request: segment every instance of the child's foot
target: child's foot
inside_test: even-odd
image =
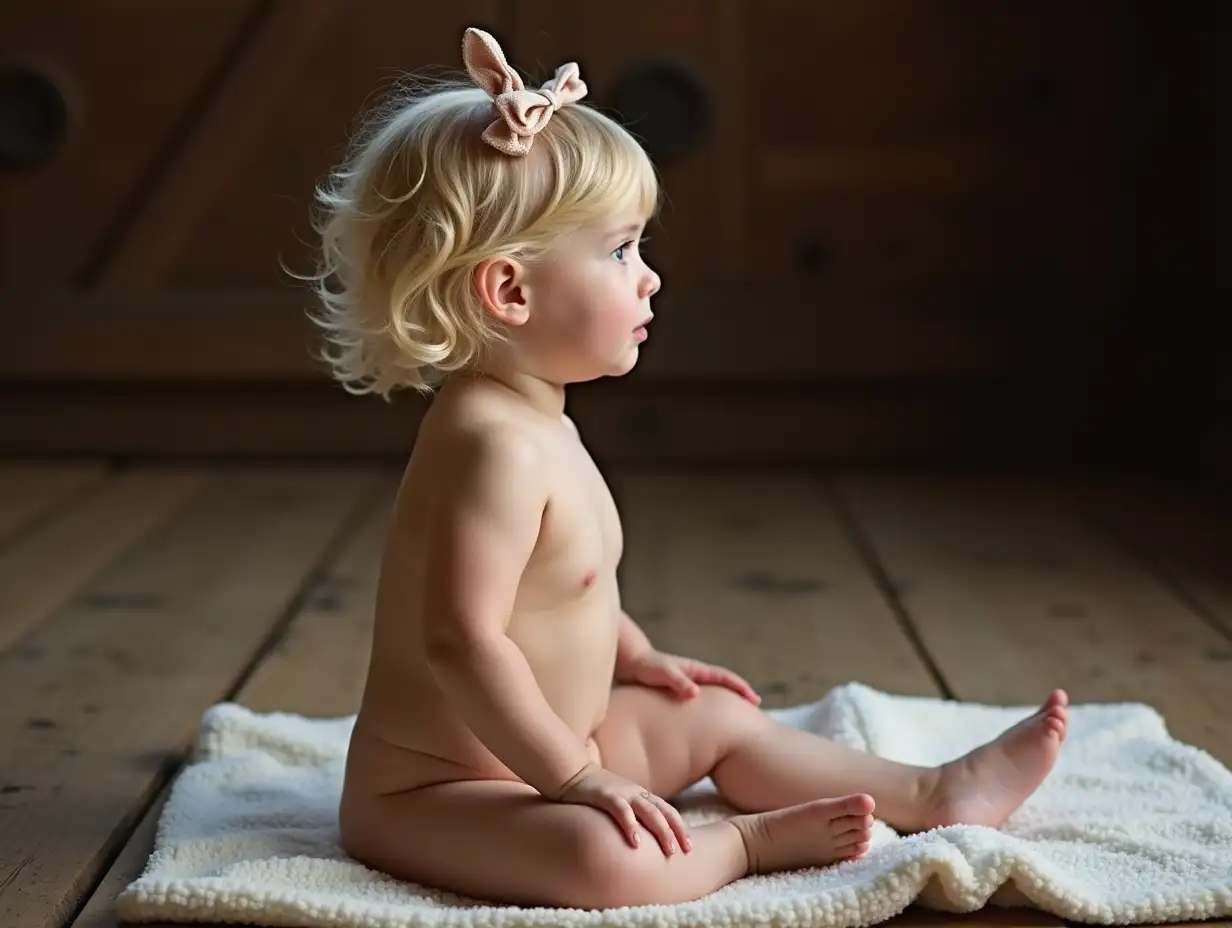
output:
[[[763,873],[831,864],[839,860],[858,857],[867,850],[873,821],[874,800],[866,794],[857,794],[836,799],[817,800],[773,811],[735,816],[728,820],[740,831],[748,856],[750,873]]]
[[[996,739],[941,767],[940,774],[922,826],[923,830],[952,824],[967,824],[999,827],[1038,787],[1052,769],[1067,729],[1067,693],[1059,689],[1052,692],[1039,711],[1006,731]]]

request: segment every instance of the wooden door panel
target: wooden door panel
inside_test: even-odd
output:
[[[1119,116],[1108,97],[1120,86],[1121,24],[1136,14],[1130,5],[1103,0],[1077,5],[1058,0],[1000,0],[990,3],[943,0],[915,4],[883,0],[854,4],[836,0],[763,0],[748,23],[749,67],[759,89],[751,120],[760,145],[801,144],[847,147],[935,138],[983,138],[989,142],[1034,143],[1043,131],[1088,133],[1093,120],[1102,122]]]
[[[329,31],[297,65],[291,82],[255,141],[229,175],[225,191],[185,236],[185,244],[167,275],[167,285],[178,288],[211,287],[224,280],[230,287],[286,286],[288,279],[279,266],[280,261],[298,272],[309,269],[313,260],[310,220],[314,188],[342,158],[349,133],[356,128],[362,110],[379,100],[407,72],[450,70],[461,74],[461,37],[466,26],[496,29],[498,0],[458,0],[444,5],[407,3],[403,0],[366,0],[361,4],[329,0],[335,14]]]
[[[595,391],[641,391],[640,410],[716,386],[753,421],[756,390],[805,390],[808,403],[882,401],[905,418],[883,426],[905,437],[922,422],[953,421],[952,396],[995,396],[1032,412],[1041,432],[1007,419],[1006,456],[1037,448],[1051,420],[1059,437],[1124,428],[1125,436],[1180,435],[1217,408],[1214,325],[1201,318],[1228,289],[1216,219],[1229,188],[1219,170],[1228,141],[1215,114],[1229,93],[1217,35],[1227,19],[1204,6],[1050,0],[900,2],[896,0],[628,0],[617,7],[550,0],[463,0],[450,4],[332,0],[89,0],[60,4],[0,3],[0,58],[39,53],[65,67],[82,93],[68,147],[42,170],[0,174],[0,303],[9,323],[0,346],[0,387],[9,399],[70,385],[65,404],[88,403],[91,385],[113,390],[252,385],[286,398],[306,384],[333,391],[310,355],[305,290],[293,290],[279,263],[306,270],[312,259],[312,189],[339,159],[360,111],[405,70],[460,71],[460,38],[465,25],[482,25],[500,37],[513,64],[539,82],[565,61],[578,60],[595,105],[616,113],[655,150],[680,142],[694,103],[703,115],[697,136],[657,159],[666,197],[646,252],[665,279],[650,340],[628,382],[597,385]],[[20,420],[37,431],[47,419],[30,397]],[[850,446],[888,448],[852,425]],[[51,284],[85,284],[85,294],[38,292]],[[1204,444],[1212,453],[1227,437],[1210,427]],[[208,448],[214,436],[185,431]],[[789,430],[790,416],[764,420]]]
[[[999,283],[1004,290],[1026,287],[1049,291],[1051,297],[1081,307],[1102,308],[1120,293],[1122,269],[1117,215],[1105,207],[1102,195],[1070,206],[1064,223],[1056,222],[1057,208],[1035,201],[1030,194],[986,195],[978,191],[948,194],[909,191],[833,192],[811,196],[804,192],[778,189],[755,198],[752,214],[763,233],[750,241],[749,250],[756,272],[749,279],[768,285],[824,283],[829,289],[853,293],[893,288],[900,294],[904,311],[945,285],[954,288],[956,299],[976,281]]]
[[[39,287],[87,283],[125,211],[138,198],[194,110],[254,7],[253,0],[196,0],[172,3],[155,0],[85,0],[73,3],[41,3],[22,0],[0,4],[0,68],[28,68],[46,77],[62,93],[69,117],[64,145],[45,163],[0,172],[0,286]]]

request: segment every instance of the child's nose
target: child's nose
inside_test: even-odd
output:
[[[661,284],[661,280],[658,274],[648,267],[647,272],[643,279],[642,283],[641,294],[643,298],[649,298],[659,291]]]

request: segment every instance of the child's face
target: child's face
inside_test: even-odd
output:
[[[524,350],[531,352],[541,373],[560,383],[578,382],[627,373],[637,362],[639,345],[647,333],[641,327],[651,318],[650,299],[660,288],[660,277],[643,261],[638,244],[645,227],[646,217],[633,209],[569,235],[527,273],[530,315],[519,337]]]

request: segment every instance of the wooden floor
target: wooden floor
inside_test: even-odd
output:
[[[1201,500],[1156,487],[1090,482],[1065,483],[914,476],[750,472],[719,475],[610,474],[628,533],[622,580],[626,607],[659,646],[728,665],[749,677],[771,707],[807,701],[850,679],[896,692],[1021,705],[1064,685],[1074,701],[1143,700],[1162,710],[1174,735],[1232,763],[1232,559],[1220,515]],[[159,807],[205,707],[229,698],[253,708],[329,716],[354,712],[360,692],[380,545],[397,474],[392,470],[273,466],[266,469],[13,463],[0,463],[0,927],[114,926],[111,901],[145,864]],[[960,918],[911,910],[895,922],[937,925],[1060,925],[1060,919],[1027,910],[989,910]]]

